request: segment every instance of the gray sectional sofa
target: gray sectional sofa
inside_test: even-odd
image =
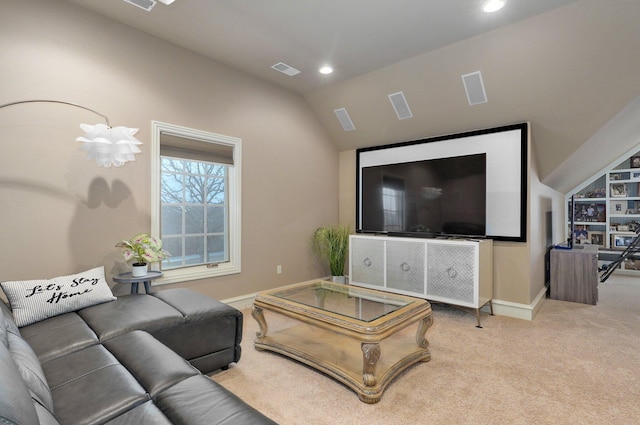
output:
[[[0,424],[111,424],[223,424],[227,425],[276,424],[205,375],[239,360],[243,321],[241,311],[187,289],[169,289],[142,295],[126,295],[111,301],[56,316],[19,328],[15,324],[11,310],[4,302],[0,304]]]

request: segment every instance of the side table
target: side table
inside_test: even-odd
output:
[[[163,276],[163,273],[159,271],[148,271],[145,276],[137,277],[133,277],[131,272],[122,273],[112,277],[114,282],[121,283],[131,283],[131,294],[138,294],[138,286],[141,281],[144,285],[146,294],[150,293],[150,282]]]
[[[582,303],[596,305],[598,300],[598,259],[597,246],[585,245],[580,249],[572,249],[568,250],[555,248],[551,250],[550,264],[551,268],[550,273],[550,298],[565,301]]]

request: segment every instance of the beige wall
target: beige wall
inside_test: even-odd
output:
[[[544,288],[545,280],[545,256],[550,246],[563,242],[566,228],[564,194],[553,189],[540,182],[535,156],[530,155],[531,161],[530,172],[529,197],[530,201],[529,216],[529,239],[531,247],[530,263],[532,268],[531,275],[531,284],[529,296],[532,301],[537,297]],[[546,217],[549,212],[551,213],[551,221]]]
[[[150,229],[150,120],[157,120],[241,138],[243,142],[242,251],[242,274],[187,283],[189,287],[221,299],[248,294],[271,287],[310,279],[324,274],[309,251],[309,237],[317,226],[338,221],[338,152],[302,97],[242,74],[234,70],[60,0],[3,0],[0,22],[0,104],[27,99],[54,99],[82,104],[110,116],[111,124],[141,128],[137,136],[144,144],[136,161],[121,168],[103,169],[86,160],[74,139],[82,134],[79,123],[100,123],[102,118],[81,109],[55,104],[28,104],[0,109],[0,164],[1,280],[47,278],[104,264],[109,275],[123,270],[120,255],[114,244],[119,239]],[[277,264],[282,265],[283,274],[276,275]]]

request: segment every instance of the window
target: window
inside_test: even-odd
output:
[[[152,125],[153,135],[152,157],[152,233],[162,239],[165,248],[172,256],[159,265],[165,276],[158,283],[170,283],[212,277],[240,272],[240,177],[241,141],[235,138],[154,121]]]
[[[383,227],[385,231],[401,231],[404,227],[404,182],[400,179],[383,176],[382,199],[383,204],[384,222]]]

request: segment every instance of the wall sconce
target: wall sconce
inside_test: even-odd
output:
[[[111,127],[107,116],[87,107],[73,103],[63,101],[51,100],[23,100],[0,105],[0,109],[14,105],[26,103],[54,103],[67,105],[77,107],[94,113],[105,119],[106,125],[101,123],[93,125],[84,124],[80,124],[81,129],[85,131],[86,135],[76,138],[76,141],[83,142],[82,150],[87,152],[87,159],[95,159],[98,165],[104,167],[119,167],[130,161],[135,161],[134,155],[141,152],[137,145],[143,144],[134,137],[138,130],[137,128],[129,128],[121,126],[115,127]]]

